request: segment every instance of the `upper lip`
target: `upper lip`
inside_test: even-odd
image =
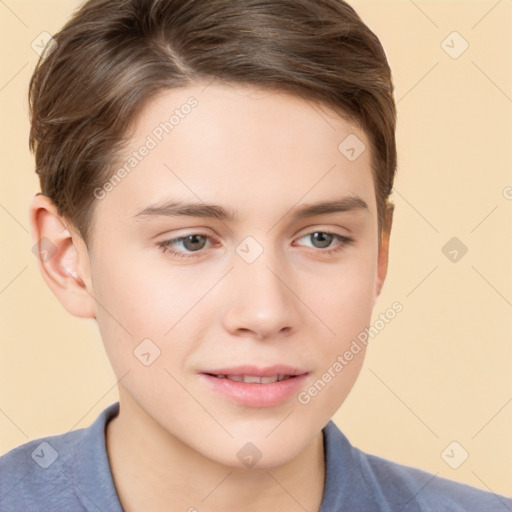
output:
[[[308,373],[308,371],[287,365],[278,364],[270,366],[260,367],[253,365],[244,365],[227,368],[220,368],[202,371],[199,373],[215,375],[256,376],[263,377],[270,377],[276,375],[300,375]]]

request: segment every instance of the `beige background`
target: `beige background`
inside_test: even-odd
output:
[[[443,476],[506,495],[512,495],[512,314],[512,187],[511,123],[512,119],[512,1],[355,0],[351,3],[382,41],[393,71],[399,112],[398,131],[399,168],[393,197],[396,206],[387,282],[375,311],[375,317],[399,300],[405,309],[371,341],[365,366],[349,398],[334,419],[354,444],[366,451]],[[30,44],[43,30],[54,34],[80,2],[76,1],[0,1],[1,74],[0,78],[1,152],[0,224],[2,231],[0,290],[0,344],[0,454],[31,439],[89,425],[106,406],[118,399],[116,385],[94,321],[75,319],[65,312],[40,277],[29,233],[27,203],[39,188],[28,149],[27,85],[37,57]],[[455,30],[470,44],[467,50],[455,60],[445,52],[441,43]],[[455,264],[444,255],[441,249],[454,235],[468,247],[468,252]],[[457,470],[450,467],[440,455],[453,440],[459,442],[451,460],[459,458],[462,447],[470,456]],[[462,48],[462,40],[452,36],[445,43],[452,54]]]

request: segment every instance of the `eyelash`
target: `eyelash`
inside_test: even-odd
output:
[[[170,249],[171,246],[184,240],[190,236],[197,235],[211,240],[211,236],[201,233],[191,233],[191,234],[164,241],[157,244],[165,254],[169,254],[179,259],[187,259],[199,257],[203,253],[203,249],[198,250],[188,254]],[[318,252],[324,255],[329,255],[334,254],[344,249],[348,245],[354,242],[353,238],[327,231],[316,230],[305,234],[298,239],[301,239],[316,233],[320,233],[330,235],[340,242],[338,245],[333,248],[324,250],[318,249],[314,252]]]

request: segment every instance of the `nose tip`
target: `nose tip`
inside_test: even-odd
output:
[[[278,335],[289,335],[293,330],[298,318],[294,305],[293,295],[279,271],[272,270],[271,264],[279,265],[269,252],[263,250],[263,246],[252,236],[248,236],[239,245],[236,250],[242,261],[238,261],[230,280],[230,306],[224,317],[225,327],[233,333],[250,333],[258,339],[266,339]]]

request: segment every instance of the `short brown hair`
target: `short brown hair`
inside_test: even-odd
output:
[[[30,81],[29,96],[31,125],[29,145],[34,154],[42,192],[51,198],[60,214],[75,226],[86,242],[89,237],[95,197],[93,191],[104,184],[114,172],[113,163],[137,114],[149,100],[161,91],[216,79],[229,84],[248,85],[288,92],[325,105],[364,130],[371,143],[372,166],[378,210],[379,234],[393,208],[388,199],[392,189],[397,160],[395,137],[396,111],[391,73],[384,51],[377,37],[363,22],[351,6],[341,0],[88,0],[54,37],[56,44],[46,57],[42,56]]]

